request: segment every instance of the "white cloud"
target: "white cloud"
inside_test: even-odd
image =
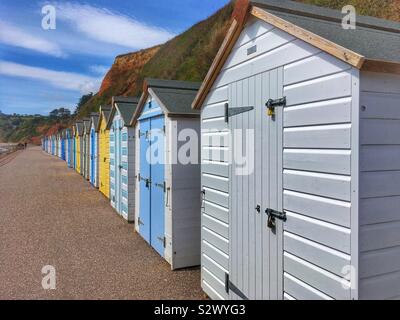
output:
[[[33,35],[32,32],[28,32],[17,27],[4,22],[0,21],[0,42],[7,45],[19,47],[32,50],[54,56],[59,57],[65,57],[66,55],[56,43],[49,41],[37,36]]]
[[[102,65],[93,65],[89,67],[90,71],[96,74],[101,75],[105,75],[108,71],[110,68],[110,67]]]
[[[43,68],[34,67],[0,60],[0,74],[8,76],[27,78],[39,80],[46,82],[53,86],[53,87],[71,90],[78,91],[82,94],[86,94],[90,92],[97,92],[101,83],[101,79],[87,76],[76,73],[56,71]]]
[[[148,25],[127,16],[116,13],[104,8],[97,8],[89,5],[85,5],[69,3],[55,3],[57,10],[57,18],[70,24],[80,32],[85,34],[88,37],[101,42],[113,44],[128,48],[135,49],[149,47],[163,43],[172,38],[174,34],[164,29]]]

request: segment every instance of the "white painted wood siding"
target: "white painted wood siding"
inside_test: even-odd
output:
[[[212,299],[228,299],[224,286],[224,275],[229,272],[229,185],[228,170],[229,134],[224,119],[224,104],[229,102],[229,84],[281,67],[284,67],[284,94],[289,102],[284,112],[283,189],[283,203],[288,215],[284,233],[284,273],[282,299],[351,299],[350,283],[343,279],[342,268],[350,264],[353,250],[351,245],[352,211],[351,202],[357,190],[352,181],[351,168],[354,160],[351,148],[353,143],[352,108],[354,101],[353,95],[359,95],[354,88],[358,81],[358,74],[351,67],[314,47],[281,31],[266,23],[254,18],[247,24],[203,105],[202,116],[202,188],[205,192],[202,211],[202,288]],[[257,46],[256,53],[247,56],[247,49]],[[266,101],[260,101],[259,107],[264,105]]]
[[[362,72],[361,77],[360,128],[360,260],[360,299],[398,299],[400,295],[400,155],[400,76],[396,75]]]
[[[284,111],[284,148],[283,152],[284,208],[287,214],[287,221],[284,225],[284,294],[296,299],[351,299],[351,283],[344,278],[346,269],[352,262],[351,234],[352,230],[352,199],[354,187],[352,183],[352,133],[353,129],[352,118],[353,97],[358,95],[355,85],[358,78],[350,66],[325,53],[318,52],[313,55],[284,66],[284,95],[287,99],[287,106]]]

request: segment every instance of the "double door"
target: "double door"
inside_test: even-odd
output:
[[[165,239],[164,235],[165,231],[165,179],[164,175],[165,167],[165,148],[164,144],[165,140],[164,127],[164,115],[151,118],[140,120],[140,160],[139,186],[140,190],[139,217],[139,232],[144,239],[162,256],[164,256]]]

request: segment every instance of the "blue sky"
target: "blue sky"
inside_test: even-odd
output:
[[[0,110],[5,113],[38,114],[47,114],[56,107],[67,107],[73,109],[82,94],[97,92],[102,79],[117,55],[149,47],[164,42],[185,30],[197,22],[206,18],[230,1],[228,0],[155,0],[146,1],[140,0],[118,1],[105,0],[87,1],[42,1],[20,0],[1,0],[0,5]],[[56,30],[46,30],[42,29],[42,8],[48,4],[56,9]]]

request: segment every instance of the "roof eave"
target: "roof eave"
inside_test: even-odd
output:
[[[199,91],[195,99],[192,104],[192,109],[201,109],[202,106],[210,90],[218,75],[229,56],[233,47],[241,33],[245,24],[251,15],[270,24],[324,51],[329,53],[355,67],[361,69],[365,61],[365,57],[308,31],[274,15],[257,6],[252,4],[247,0],[239,0],[238,2],[242,7],[242,12],[245,9],[247,13],[242,15],[238,18],[234,16],[230,27],[227,34]],[[248,3],[247,7],[242,3]]]
[[[116,101],[115,106],[124,122],[124,127],[131,127],[132,125],[131,126],[131,121],[127,121],[127,123],[123,118],[123,113],[121,111],[120,107],[118,105],[118,101],[117,103]],[[134,114],[136,110],[135,108],[135,111],[132,113]],[[125,102],[121,102],[119,103],[123,103]],[[134,103],[130,103],[128,104],[132,104]],[[132,120],[132,117],[131,118]]]
[[[132,116],[132,118],[130,122],[130,126],[132,127],[135,126],[142,111],[149,95],[148,88],[148,84],[146,80],[145,79],[143,86],[143,92],[140,98],[139,102],[135,111]]]
[[[115,105],[113,105],[110,111],[109,117],[108,117],[106,125],[106,130],[110,130],[112,123],[115,113],[116,109]]]
[[[362,71],[366,71],[383,73],[400,74],[400,63],[391,61],[387,61],[370,59],[366,59],[361,69]]]

